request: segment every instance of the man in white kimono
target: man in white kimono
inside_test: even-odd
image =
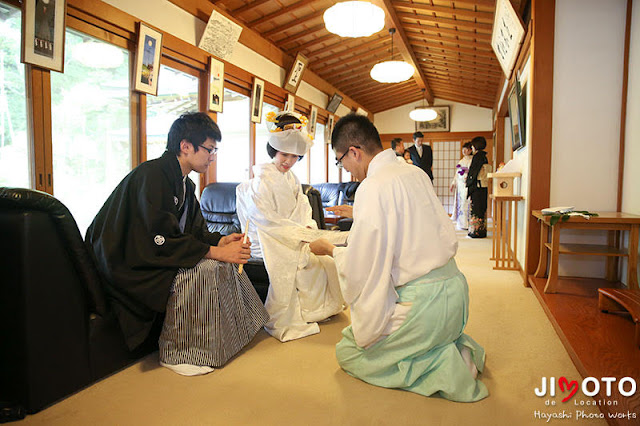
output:
[[[267,115],[267,123],[271,134],[266,148],[273,162],[257,165],[253,168],[254,178],[239,185],[236,190],[237,213],[243,227],[249,219],[249,228],[244,230],[252,240],[251,257],[264,259],[270,283],[265,305],[270,318],[264,329],[282,342],[309,336],[320,331],[318,323],[342,311],[344,302],[340,291],[335,263],[331,258],[312,254],[307,243],[322,236],[336,242],[343,242],[348,233],[318,230],[316,222],[312,218],[312,211],[308,198],[303,192],[300,182],[290,168],[308,151],[313,142],[306,131],[306,118],[296,113],[284,113]]]
[[[352,324],[343,330],[343,338],[335,348],[339,364],[349,374],[374,385],[391,388],[399,388],[428,396],[437,393],[450,400],[468,402],[480,400],[488,395],[487,387],[475,377],[484,366],[484,349],[463,332],[468,316],[468,289],[465,277],[458,269],[453,258],[457,250],[457,240],[453,226],[436,195],[428,176],[416,167],[407,167],[397,161],[391,149],[383,150],[377,129],[366,117],[350,114],[338,121],[332,135],[332,145],[339,165],[361,181],[353,207],[341,206],[334,209],[342,216],[352,216],[354,221],[346,247],[337,247],[320,238],[309,245],[314,254],[333,256],[338,270],[343,297],[350,306]]]

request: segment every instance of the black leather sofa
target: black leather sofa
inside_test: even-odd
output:
[[[219,232],[224,235],[242,231],[236,211],[236,192],[237,182],[216,182],[206,186],[201,196],[200,204],[203,215],[211,232]],[[263,303],[268,293],[269,283],[268,275],[262,259],[252,259],[243,267],[247,274]],[[309,185],[302,184],[303,191],[307,196],[311,205],[313,218],[321,229],[325,229],[324,216],[320,194],[316,189]]]
[[[317,189],[321,196],[322,204],[323,208],[346,204],[347,205],[353,205],[359,182],[344,182],[340,183],[326,183],[314,184],[313,187]],[[337,224],[341,231],[345,231],[350,230],[353,220],[349,218],[339,220]]]
[[[152,334],[142,346],[134,352],[129,352],[116,319],[112,313],[100,278],[72,215],[62,203],[48,194],[31,190],[2,187],[0,191],[0,269],[2,276],[0,283],[0,385],[0,404],[6,412],[18,413],[22,411],[33,413],[130,364],[156,349],[162,322],[158,321]]]

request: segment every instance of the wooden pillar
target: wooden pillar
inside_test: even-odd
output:
[[[505,159],[504,154],[504,148],[505,144],[504,135],[505,117],[498,116],[495,125],[495,131],[496,151],[495,166],[494,171],[498,171],[497,170],[498,165],[502,162],[506,163],[510,159]]]
[[[532,27],[533,31],[531,45],[531,103],[532,107],[531,122],[531,138],[529,147],[530,165],[530,182],[528,196],[529,204],[524,218],[528,223],[526,239],[526,253],[524,270],[527,275],[533,274],[537,265],[539,256],[539,243],[540,225],[531,214],[531,210],[539,210],[549,206],[550,198],[550,190],[552,134],[553,76],[554,64],[555,1],[556,0],[532,0]]]
[[[32,101],[27,103],[28,126],[32,130],[29,134],[30,144],[30,153],[34,167],[31,174],[32,187],[36,189],[53,195],[52,144],[51,91],[50,72],[27,64],[26,69],[27,98]]]

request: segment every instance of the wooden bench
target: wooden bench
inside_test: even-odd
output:
[[[635,343],[640,349],[640,290],[634,290],[610,288],[598,288],[599,300],[598,304],[599,308],[602,312],[629,312],[635,324]]]

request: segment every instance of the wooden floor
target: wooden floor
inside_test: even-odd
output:
[[[559,281],[558,294],[545,294],[543,290],[546,283],[546,278],[536,278],[530,275],[529,283],[582,377],[593,377],[599,380],[603,377],[614,377],[618,380],[624,377],[632,377],[640,387],[640,350],[634,343],[635,326],[629,315],[622,315],[602,313],[598,308],[598,287],[613,287],[617,285],[607,281],[578,278],[564,278]],[[616,380],[610,397],[605,394],[605,383],[601,382],[601,392],[592,398],[607,418],[609,414],[627,412],[631,415],[635,414],[635,419],[606,419],[612,425],[640,425],[640,389],[632,397],[624,397],[619,392]],[[607,405],[610,401],[617,401],[617,405]],[[582,394],[579,389],[577,395]]]

